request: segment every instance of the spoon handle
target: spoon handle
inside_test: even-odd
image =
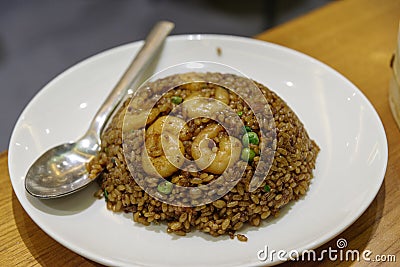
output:
[[[97,112],[88,130],[87,135],[91,135],[100,141],[100,135],[106,122],[111,114],[121,101],[132,83],[134,82],[150,63],[161,47],[165,39],[174,27],[174,23],[166,21],[161,21],[156,24],[146,38],[144,44],[113,89]]]

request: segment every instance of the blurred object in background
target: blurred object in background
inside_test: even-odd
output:
[[[20,0],[0,1],[0,79],[1,83],[0,112],[0,151],[7,149],[10,135],[14,125],[23,108],[41,88],[58,74],[80,61],[101,51],[126,43],[143,39],[146,33],[155,22],[162,19],[174,21],[177,27],[172,34],[195,33],[215,33],[245,36],[252,36],[329,2],[331,0],[229,0],[141,0],[123,1],[101,0],[72,1],[62,0],[55,1],[51,0],[24,1]]]
[[[397,124],[400,129],[400,57],[400,22],[399,24],[399,28],[396,48],[395,53],[393,56],[391,63],[392,73],[392,77],[390,81],[389,94],[389,102],[392,113]]]

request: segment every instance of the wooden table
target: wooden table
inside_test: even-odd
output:
[[[388,85],[391,74],[389,63],[396,44],[397,30],[400,17],[400,0],[347,0],[345,1],[336,1],[322,8],[283,25],[260,34],[256,38],[283,45],[297,50],[316,58],[337,70],[359,87],[373,104],[382,120],[386,131],[389,148],[389,159],[384,183],[374,201],[359,219],[339,236],[347,239],[349,249],[370,250],[375,254],[395,254],[400,263],[400,225],[398,221],[400,216],[400,149],[400,132],[392,118],[387,99]],[[7,166],[7,152],[2,152],[0,158],[0,266],[31,266],[35,265],[50,266],[98,266],[65,248],[44,233],[29,217],[18,202],[10,184]],[[367,262],[333,262],[325,260],[323,265],[338,265],[347,266],[351,264],[364,266]],[[321,250],[330,247],[336,248],[336,237],[318,249]],[[310,266],[320,264],[320,262],[306,262]],[[396,263],[387,263],[393,267]],[[376,261],[370,265],[377,265]]]

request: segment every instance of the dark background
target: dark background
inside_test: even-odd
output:
[[[175,22],[176,27],[172,34],[197,33],[211,33],[230,34],[250,37],[271,27],[275,26],[329,2],[330,0],[188,0],[39,0],[32,1],[13,0],[0,0],[0,151],[7,149],[10,135],[18,117],[33,96],[47,83],[58,74],[80,61],[101,51],[126,43],[143,39],[155,22],[164,18]]]

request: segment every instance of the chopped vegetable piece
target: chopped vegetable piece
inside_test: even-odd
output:
[[[244,127],[246,132],[251,132],[252,131],[251,127],[247,126]]]
[[[108,201],[108,193],[106,189],[104,189],[104,196],[106,201]]]
[[[264,188],[265,193],[266,192],[270,192],[271,189],[269,185],[265,185]]]
[[[171,182],[167,181],[163,182],[162,182],[157,186],[157,190],[161,193],[165,194],[169,194],[171,193],[173,188],[173,184]]]
[[[237,112],[238,117],[239,116],[242,116],[243,115],[243,111],[241,111]]]
[[[172,96],[171,98],[171,102],[178,105],[178,104],[182,103],[182,97],[178,96]]]
[[[255,153],[252,149],[246,147],[246,148],[243,149],[241,154],[241,158],[242,160],[250,162],[253,161],[254,158],[256,154]]]

